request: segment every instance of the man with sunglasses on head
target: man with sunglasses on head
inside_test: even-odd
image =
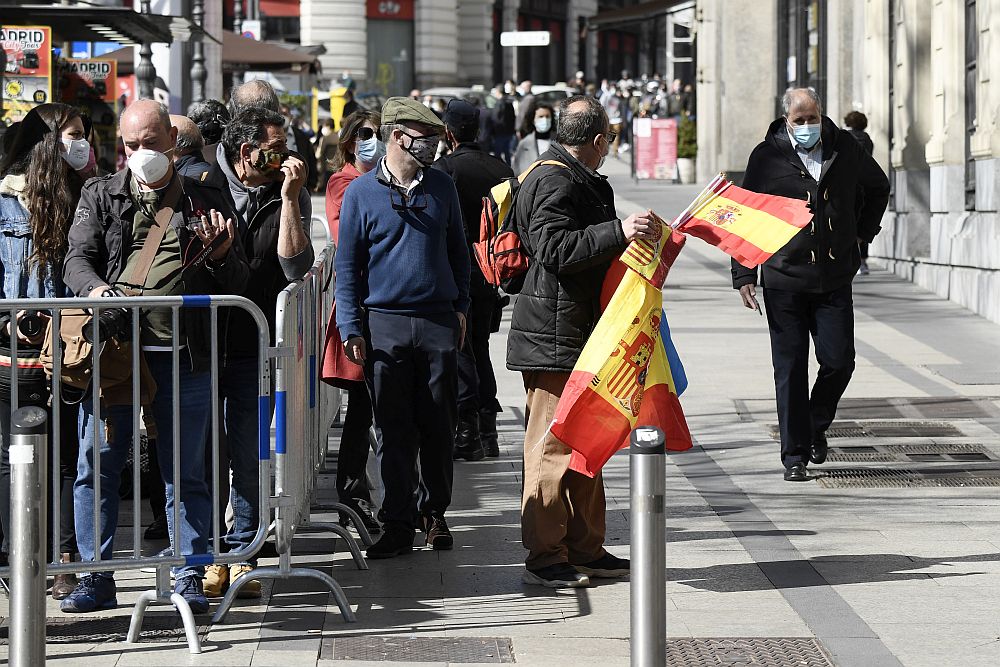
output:
[[[526,176],[514,204],[514,219],[521,239],[532,259],[514,309],[508,342],[507,367],[522,372],[527,399],[522,508],[522,543],[529,552],[522,582],[554,588],[588,586],[592,577],[616,577],[629,575],[630,562],[605,551],[605,498],[601,474],[592,479],[569,469],[571,449],[547,431],[555,408],[586,342],[600,316],[600,292],[608,269],[632,239],[658,239],[660,231],[651,210],[619,220],[614,203],[614,194],[606,177],[598,173],[616,137],[610,130],[608,114],[593,96],[577,96],[561,101],[556,141],[538,158],[562,164],[538,166]]]
[[[346,191],[341,211],[336,269],[337,326],[345,344],[346,356],[363,367],[373,400],[375,422],[383,433],[377,454],[385,492],[381,513],[386,532],[367,552],[369,558],[389,558],[412,551],[417,515],[426,535],[426,544],[434,549],[452,549],[453,540],[444,517],[451,500],[457,381],[457,351],[463,344],[469,302],[470,261],[456,186],[446,174],[428,168],[433,161],[444,126],[433,112],[413,99],[393,97],[383,106],[381,134],[388,152],[375,168],[353,181]],[[419,497],[414,505],[418,482],[415,471],[419,460]]]
[[[251,270],[243,295],[261,308],[269,323],[269,344],[274,345],[275,311],[278,294],[292,281],[299,279],[311,268],[315,254],[307,231],[312,212],[310,195],[305,188],[307,166],[287,148],[283,116],[264,107],[245,107],[238,111],[225,128],[216,154],[217,162],[203,177],[204,181],[225,191],[236,214],[237,230]],[[220,370],[220,400],[224,401],[224,427],[232,475],[231,499],[235,521],[225,538],[226,551],[234,551],[249,546],[258,528],[259,483],[258,472],[258,341],[255,322],[246,311],[234,307],[225,314],[228,336],[221,346],[225,353]],[[230,566],[213,564],[206,569],[205,592],[208,597],[222,596],[228,583],[253,571],[251,561]],[[260,583],[252,580],[240,588],[240,597],[251,598],[260,597]]]

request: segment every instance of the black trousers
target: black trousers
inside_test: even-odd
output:
[[[347,390],[348,404],[342,430],[336,469],[336,486],[339,500],[343,502],[360,499],[371,503],[370,491],[367,484],[366,472],[369,450],[369,431],[373,421],[372,404],[367,386],[360,382],[352,382]]]
[[[497,383],[489,352],[490,327],[496,301],[493,295],[472,298],[467,320],[467,328],[465,344],[458,354],[458,404],[460,412],[484,410],[490,410],[499,413],[501,408],[497,400]]]
[[[79,450],[79,404],[64,404],[60,406],[59,476],[60,484],[60,553],[73,553],[77,551],[74,519],[73,486],[76,479]],[[0,400],[0,524],[3,530],[3,552],[7,554],[11,523],[11,473],[9,459],[11,420],[11,406],[8,401]],[[43,471],[46,481],[46,490],[50,494],[49,507],[49,526],[46,532],[47,544],[51,547],[52,506],[51,497],[52,475],[51,470]],[[54,427],[49,423],[49,465],[54,464],[53,437]],[[51,420],[52,413],[50,408],[46,408]]]
[[[770,335],[781,446],[782,463],[787,468],[800,463],[808,463],[810,446],[814,435],[825,432],[834,419],[838,403],[849,383],[855,366],[854,323],[852,287],[848,285],[826,293],[804,293],[764,288],[763,295]],[[809,394],[809,340],[811,334],[820,371]]]
[[[375,422],[381,430],[382,438],[377,456],[385,492],[381,515],[387,526],[413,530],[414,515],[443,515],[450,505],[452,492],[454,435],[456,418],[458,318],[454,313],[423,316],[410,316],[372,312],[368,313],[368,353],[365,372],[373,400]],[[419,461],[419,478],[414,472]],[[414,507],[414,491],[418,492]]]

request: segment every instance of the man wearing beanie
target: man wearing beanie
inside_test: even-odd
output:
[[[496,416],[501,410],[497,397],[497,384],[489,353],[489,335],[499,327],[501,302],[496,288],[487,283],[477,264],[472,260],[470,283],[471,304],[469,310],[466,343],[459,351],[458,402],[458,422],[454,457],[472,461],[499,456]],[[483,199],[496,184],[514,175],[510,167],[481,149],[477,143],[480,110],[468,102],[458,99],[449,101],[444,117],[446,129],[445,138],[451,153],[435,162],[434,167],[448,174],[454,181],[458,192],[470,262],[473,258],[472,243],[478,240]]]
[[[353,181],[346,191],[342,206],[336,267],[337,326],[345,342],[346,356],[363,367],[373,400],[374,418],[383,435],[377,454],[385,493],[380,516],[386,528],[381,539],[367,550],[368,558],[389,558],[412,551],[416,516],[426,534],[426,544],[434,549],[452,549],[453,540],[444,517],[451,501],[457,382],[457,354],[464,341],[469,303],[470,261],[455,184],[446,174],[430,169],[444,126],[433,112],[414,100],[394,96],[383,105],[381,135],[388,152],[375,168]],[[419,492],[415,501],[417,461],[420,469]]]

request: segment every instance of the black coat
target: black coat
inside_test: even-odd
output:
[[[488,195],[491,188],[507,178],[513,177],[513,171],[503,161],[486,153],[474,143],[462,143],[451,154],[441,158],[434,163],[432,167],[448,174],[454,181],[458,192],[467,244],[469,249],[472,266],[470,277],[470,296],[475,297],[494,296],[495,290],[485,280],[472,251],[472,244],[479,240],[481,211],[484,197]]]
[[[554,143],[540,158],[560,161],[570,167],[538,166],[527,178],[518,192],[514,213],[520,236],[532,259],[521,291],[515,303],[508,342],[507,365],[512,371],[571,371],[600,316],[600,294],[605,275],[613,260],[623,252],[626,244],[620,221],[616,216],[613,191],[606,178],[583,165],[558,144]]]
[[[125,268],[133,241],[133,229],[135,210],[129,191],[130,170],[124,169],[114,174],[91,179],[84,185],[68,237],[69,246],[63,266],[63,280],[73,293],[85,298],[100,284],[112,284],[119,280]],[[225,260],[219,264],[207,262],[185,280],[185,294],[241,294],[251,275],[239,238],[233,244]],[[215,208],[228,219],[235,216],[224,192],[214,185],[180,176],[184,193],[181,206],[174,212],[170,222],[178,237],[181,248],[188,248],[197,239],[187,226],[187,220]],[[185,339],[193,370],[207,370],[211,345],[209,311],[202,308],[186,308],[181,311]]]
[[[819,182],[815,181],[791,146],[784,117],[777,119],[770,126],[764,140],[754,150],[750,156],[742,187],[750,191],[807,200],[814,214],[813,221],[793,237],[791,241],[762,265],[760,282],[764,287],[799,292],[819,293],[831,291],[851,282],[860,265],[858,238],[869,243],[879,233],[881,219],[889,200],[889,184],[885,173],[849,132],[840,129],[824,115],[822,125],[823,164]],[[734,288],[757,283],[757,269],[748,269],[733,261],[732,270]]]

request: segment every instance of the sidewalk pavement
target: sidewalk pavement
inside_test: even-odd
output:
[[[727,257],[696,239],[690,239],[668,278],[664,296],[671,329],[691,383],[682,400],[696,444],[693,450],[667,457],[667,632],[672,665],[988,666],[1000,664],[1000,442],[1000,327],[879,270],[855,282],[858,366],[834,428],[829,463],[814,467],[815,482],[792,484],[781,480],[767,328],[763,318],[743,308],[730,283]],[[238,604],[227,624],[206,630],[205,653],[191,657],[182,643],[50,642],[49,654],[53,665],[312,665],[353,667],[391,660],[398,664],[457,664],[511,662],[537,666],[610,667],[629,664],[629,582],[608,581],[589,589],[557,591],[522,585],[519,510],[523,394],[519,376],[503,369],[509,312],[491,350],[500,384],[502,457],[455,465],[455,501],[448,516],[457,542],[453,552],[419,551],[356,571],[343,545],[325,536],[302,535],[296,541],[296,562],[326,568],[343,586],[358,615],[358,624],[345,624],[328,594],[312,592],[311,582],[266,583],[264,601]],[[699,188],[661,184],[632,185],[619,162],[607,165],[622,214],[650,206],[666,218],[680,212]],[[609,551],[629,555],[628,456],[620,453],[606,467]],[[122,576],[123,606],[136,599],[140,575]],[[333,476],[322,476],[320,502],[333,496]],[[151,613],[168,620],[173,613],[161,608]],[[48,616],[61,616],[50,602]]]

